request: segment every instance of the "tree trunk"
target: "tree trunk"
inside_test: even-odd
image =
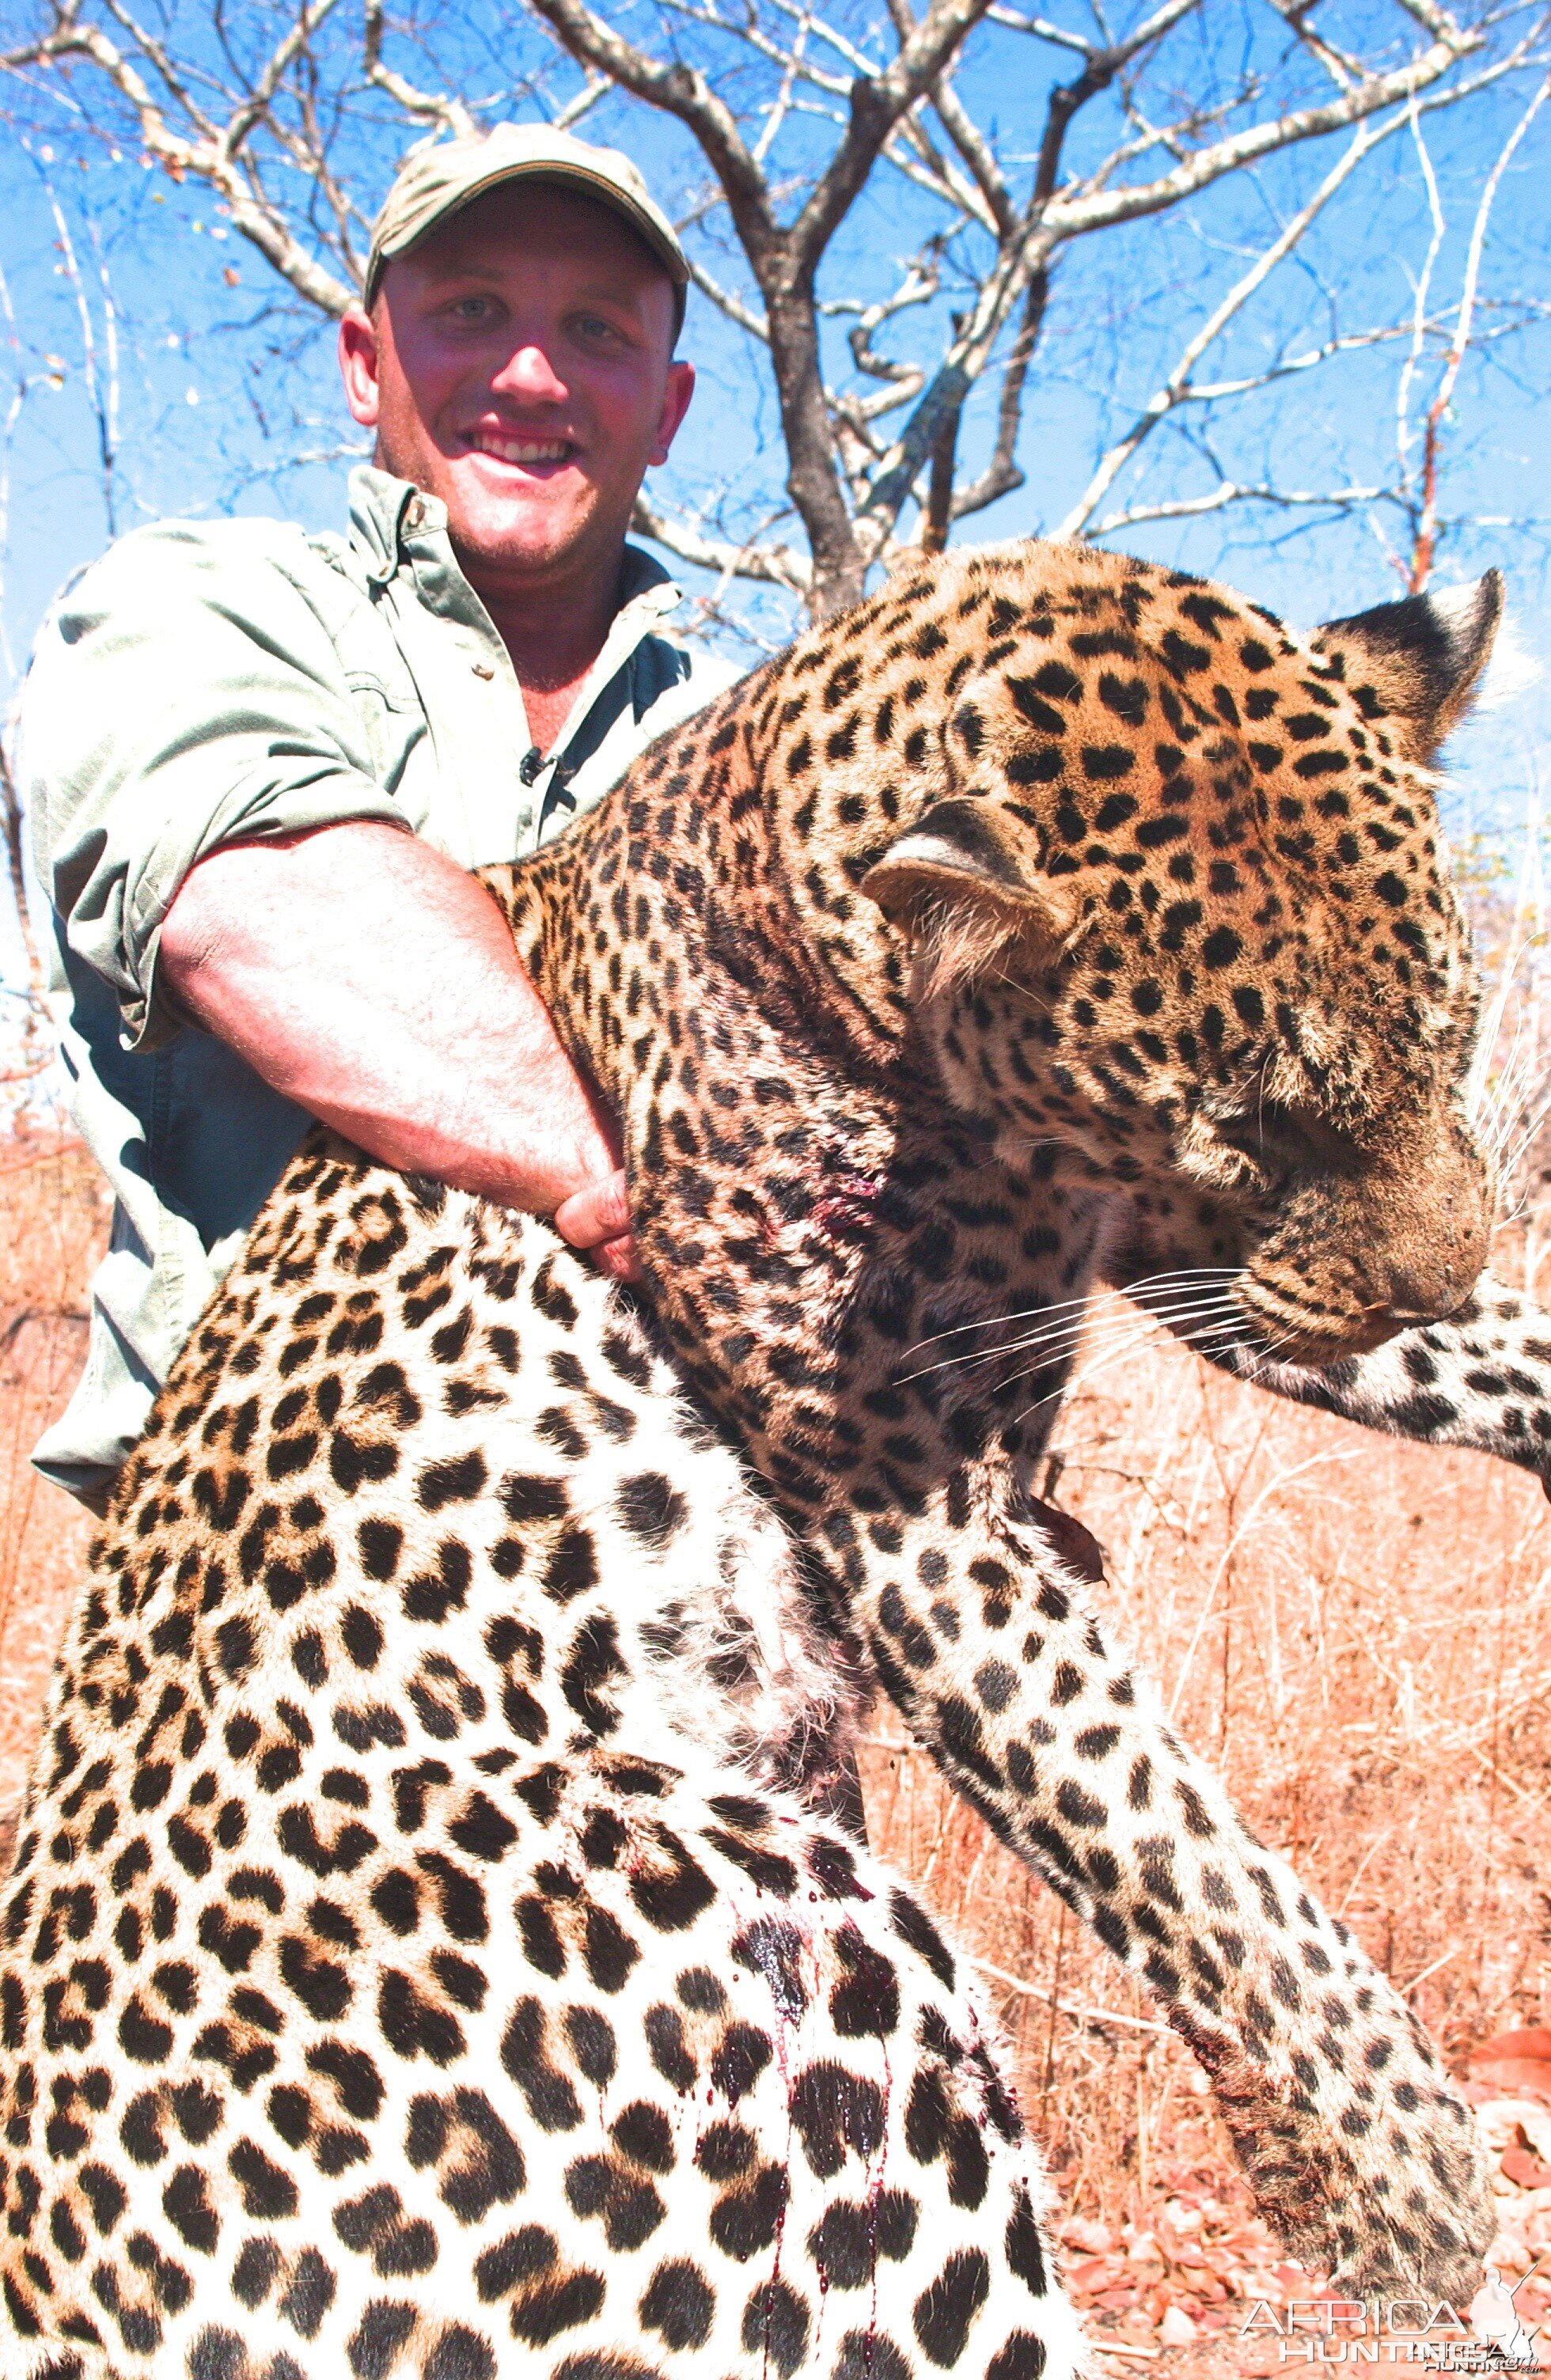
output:
[[[818,622],[862,600],[867,566],[854,528],[839,470],[825,403],[817,316],[811,273],[780,254],[760,273],[767,307],[771,356],[789,462],[786,487],[809,539],[813,574],[808,598],[809,615]]]
[[[933,555],[945,551],[951,516],[957,442],[962,408],[955,407],[945,413],[932,443],[927,502],[920,542],[922,552]]]

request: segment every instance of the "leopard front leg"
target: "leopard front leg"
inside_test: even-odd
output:
[[[1534,1473],[1551,1497],[1551,1316],[1532,1298],[1484,1274],[1467,1302],[1444,1320],[1402,1331],[1378,1347],[1316,1370],[1264,1360],[1254,1353],[1248,1331],[1230,1342],[1218,1325],[1200,1335],[1181,1321],[1180,1286],[1200,1259],[1159,1218],[1133,1209],[1118,1217],[1104,1239],[1103,1277],[1221,1370],[1290,1400],[1412,1441],[1478,1451]]]
[[[740,1440],[823,1576],[837,1627],[861,1636],[904,1715],[958,1787],[1149,1985],[1207,2070],[1261,2204],[1291,2246],[1357,2290],[1399,2281],[1469,2296],[1492,2228],[1472,2122],[1413,2018],[1346,1931],[1315,1906],[1285,1863],[1254,1840],[1211,1773],[1182,1746],[1107,1636],[1079,1580],[1038,1530],[1001,1440],[1015,1421],[976,1368],[904,1381],[911,1353],[944,1331],[1082,1297],[1097,1249],[1095,1218],[1065,1211],[1021,1248],[1010,1227],[1034,1199],[994,1167],[989,1148],[918,1089],[910,1119],[826,1099],[818,1075],[797,1098],[798,1065],[768,1050],[756,1022],[742,1055],[782,1116],[779,1169],[758,1145],[710,1148],[719,1167],[667,1161],[674,1136],[699,1152],[714,1128],[704,1113],[634,1118],[632,1194],[653,1303],[686,1376]]]
[[[1551,1497],[1551,1314],[1485,1275],[1465,1305],[1443,1322],[1408,1330],[1374,1351],[1314,1373],[1239,1357],[1232,1367],[1242,1377],[1282,1395],[1403,1439],[1482,1451],[1534,1473]]]
[[[1260,2205],[1293,2251],[1359,2292],[1400,2282],[1468,2296],[1493,2227],[1472,2122],[1415,2019],[1343,1926],[1316,1904],[1284,1861],[1254,1840],[1213,1774],[1176,1737],[1097,1616],[1083,1581],[1059,1558],[999,1468],[972,1462],[915,1500],[866,1479],[824,1514],[816,1534],[833,1579],[900,1709],[956,1785],[1149,1986],[1206,2070]]]

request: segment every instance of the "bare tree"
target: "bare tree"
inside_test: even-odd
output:
[[[1424,416],[1420,466],[1412,464],[1412,435],[1409,417],[1410,397],[1424,354],[1424,329],[1432,275],[1447,228],[1436,181],[1419,125],[1412,124],[1424,169],[1433,222],[1433,235],[1418,285],[1412,335],[1399,385],[1397,414],[1399,480],[1397,494],[1407,514],[1411,533],[1406,581],[1412,593],[1424,590],[1436,559],[1439,487],[1444,427],[1455,397],[1461,366],[1472,342],[1483,251],[1490,217],[1504,175],[1551,91],[1551,75],[1543,79],[1514,126],[1482,186],[1472,225],[1457,305],[1434,393]]]
[[[3,851],[4,898],[8,904],[19,950],[22,981],[18,986],[0,981],[0,1116],[14,1118],[18,1086],[29,1086],[46,1069],[54,1055],[46,1005],[47,973],[29,916],[25,892],[24,820],[11,760],[7,721],[0,720],[0,847]],[[4,585],[9,530],[12,444],[17,425],[40,377],[56,382],[60,375],[53,369],[39,376],[21,363],[14,367],[0,424],[0,591]],[[14,358],[20,349],[10,288],[4,272],[0,270],[0,316]],[[9,676],[16,672],[0,607],[0,657]]]
[[[1438,536],[1437,472],[1445,420],[1473,327],[1481,246],[1496,186],[1530,129],[1540,96],[1522,113],[1481,198],[1466,280],[1451,310],[1432,303],[1427,262],[1410,317],[1329,336],[1258,370],[1201,382],[1197,367],[1344,188],[1403,135],[1425,161],[1428,120],[1545,74],[1551,13],[1539,0],[1372,0],[1360,51],[1324,30],[1318,0],[1241,0],[1233,56],[1208,0],[1161,0],[1118,32],[1100,6],[1048,19],[999,0],[889,0],[882,22],[843,0],[648,0],[624,17],[577,0],[523,0],[509,27],[521,74],[498,91],[470,89],[467,54],[443,72],[431,28],[388,18],[382,0],[309,0],[245,8],[241,40],[216,1],[141,19],[129,0],[41,0],[42,23],[0,62],[30,109],[67,105],[106,137],[131,138],[170,176],[207,183],[232,223],[309,307],[337,315],[358,288],[370,211],[395,142],[466,132],[503,110],[576,123],[601,109],[651,111],[693,162],[685,221],[698,288],[764,360],[779,407],[784,492],[757,518],[731,501],[700,519],[643,501],[636,528],[710,573],[790,590],[819,615],[858,597],[875,565],[891,566],[1023,485],[1019,431],[1060,265],[1083,243],[1192,206],[1221,186],[1279,167],[1279,228],[1217,300],[1061,525],[1067,534],[1092,534],[1254,499],[1340,509],[1387,499],[1409,509],[1412,577],[1430,566]],[[1419,441],[1406,429],[1394,482],[1287,489],[1222,472],[1204,494],[1100,508],[1158,424],[1260,391],[1385,339],[1410,341],[1410,390],[1424,371],[1436,381]],[[866,193],[908,227],[911,253],[859,261],[841,237]],[[996,392],[989,451],[967,467],[961,431],[968,400],[988,375]],[[1334,164],[1319,144],[1347,136]]]
[[[3,846],[5,895],[8,900],[21,950],[23,979],[19,986],[0,981],[0,1142],[14,1139],[38,1113],[51,1111],[56,1103],[48,1094],[57,1087],[58,1067],[54,1028],[48,1007],[46,970],[30,921],[25,893],[24,822],[6,739],[0,734],[0,843]]]

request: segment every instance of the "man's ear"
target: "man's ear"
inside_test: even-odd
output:
[[[659,466],[666,462],[671,447],[690,404],[696,385],[695,366],[681,358],[670,362],[654,443],[648,458],[651,466]]]
[[[353,419],[359,426],[374,429],[378,424],[380,395],[380,334],[372,315],[360,304],[351,304],[340,321],[337,343],[337,356],[347,404]]]
[[[1404,759],[1428,762],[1468,708],[1487,663],[1504,609],[1505,590],[1501,574],[1494,568],[1472,585],[1433,595],[1415,595],[1320,627],[1311,640],[1316,649],[1341,662],[1340,674],[1365,714],[1378,722],[1389,719],[1398,732]]]
[[[1081,921],[1081,905],[1071,892],[1053,884],[1015,847],[1003,821],[984,799],[959,797],[936,801],[884,851],[861,880],[860,890],[915,942],[924,965],[926,996],[987,970],[1012,942],[1024,943],[1048,959],[1056,954]]]

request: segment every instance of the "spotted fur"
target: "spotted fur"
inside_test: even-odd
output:
[[[1395,607],[1307,644],[1220,589],[1107,556],[1029,546],[951,558],[807,638],[650,755],[561,846],[490,882],[561,1026],[624,1121],[647,1293],[611,1292],[541,1224],[388,1172],[321,1133],[303,1148],[180,1363],[122,1484],[66,1642],[7,1900],[0,1990],[6,2379],[484,2380],[718,2380],[728,2372],[1065,2380],[1080,2350],[1042,2236],[1043,2183],[962,1956],[845,1825],[846,1733],[858,1694],[881,1685],[965,1794],[1141,1976],[1208,2069],[1254,2188],[1290,2242],[1363,2289],[1400,2280],[1467,2295],[1490,2223],[1472,2122],[1418,2025],[1354,1940],[1244,1827],[1117,1646],[1073,1536],[1031,1491],[1072,1351],[1062,1318],[1106,1278],[1183,1327],[1170,1281],[1206,1283],[1228,1320],[1206,1351],[1247,1374],[1387,1425],[1543,1463],[1547,1349],[1480,1290],[1486,1184],[1461,1107],[1475,993],[1424,765],[1483,662],[1496,608]]]

